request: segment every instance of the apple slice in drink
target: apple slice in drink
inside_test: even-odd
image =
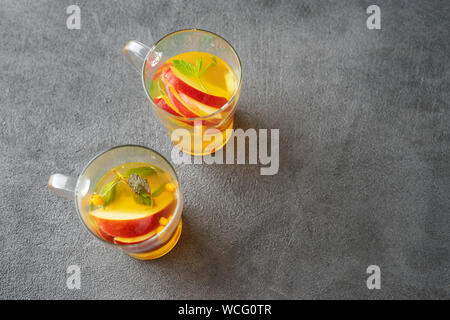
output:
[[[178,110],[181,113],[186,117],[194,118],[207,116],[214,112],[218,110],[207,106],[190,98],[182,93],[177,91],[173,86],[167,84],[166,88],[169,98],[171,102]],[[199,119],[197,120],[201,125],[208,126],[213,126],[218,124],[222,121],[221,115],[217,115],[207,120],[203,120]],[[194,125],[194,121],[185,121],[191,125]]]
[[[167,82],[174,87],[177,91],[181,92],[194,99],[202,103],[217,109],[221,108],[223,105],[227,103],[228,99],[220,96],[211,95],[202,91],[195,87],[195,86],[187,77],[183,77],[175,68],[169,67],[162,72],[163,76]]]
[[[186,106],[191,110],[203,117],[208,116],[212,114],[218,110],[218,109],[213,108],[203,104],[195,100],[190,98],[186,95],[180,92],[179,91],[179,95]],[[210,127],[214,127],[218,125],[222,122],[223,118],[223,113],[219,112],[213,116],[211,116],[206,120],[201,120],[203,125]]]
[[[110,210],[104,210],[101,208],[90,213],[100,229],[105,233],[113,236],[128,237],[135,237],[149,232],[154,221],[154,215],[158,212],[150,212],[146,211],[138,212],[130,212]]]
[[[177,111],[177,110],[172,104],[167,96],[162,97],[154,99],[155,103],[162,109],[167,112],[171,114],[179,117],[183,117],[183,115]],[[192,121],[182,120],[180,119],[178,120],[174,118],[169,118],[171,122],[175,123],[178,126],[184,126],[188,128],[191,126],[193,126],[193,122]]]
[[[90,214],[98,226],[103,232],[115,237],[122,237],[126,238],[131,237],[137,237],[146,234],[150,232],[156,219],[158,219],[160,213],[165,212],[170,208],[172,202],[176,202],[173,195],[167,192],[165,196],[154,201],[155,203],[153,207],[149,208],[148,206],[137,204],[127,210],[117,209],[112,204],[104,208],[103,207],[90,212]]]
[[[155,101],[155,103],[162,109],[166,111],[171,114],[182,117],[183,115],[174,109],[168,104],[164,98],[157,98],[153,100]]]
[[[111,235],[105,232],[100,228],[99,227],[97,231],[98,233],[98,234],[102,239],[107,241],[110,242],[114,242],[114,236]]]
[[[179,91],[178,92],[179,96],[182,100],[189,108],[189,109],[200,116],[207,116],[214,113],[215,112],[219,110],[216,108],[211,107],[202,103],[190,98],[190,97],[183,93]]]
[[[178,112],[182,114],[184,117],[189,118],[195,118],[200,117],[200,115],[194,112],[184,104],[176,89],[172,86],[171,85],[167,85],[166,87],[166,91],[170,100],[171,103],[177,108]]]
[[[114,243],[119,244],[134,244],[142,242],[150,238],[156,234],[156,232],[155,231],[151,231],[148,233],[140,236],[134,237],[114,237],[113,239]]]
[[[191,76],[187,76],[180,72],[173,64],[169,66],[171,71],[177,78],[193,88],[204,93],[214,97],[226,98],[227,102],[231,97],[230,92],[234,93],[236,86],[235,80],[231,73],[227,73],[224,79],[220,80],[220,74],[215,74],[211,80],[211,75],[209,75],[209,82],[208,77],[209,72],[201,76],[203,82],[201,85],[199,79]],[[164,78],[164,73],[162,73],[163,77]],[[167,67],[162,70],[164,71]]]
[[[153,236],[157,234],[157,231],[153,230],[148,233],[140,236],[132,237],[114,237],[114,242],[118,244],[132,244],[139,243],[151,238]],[[160,217],[168,216],[174,212],[176,205],[177,201],[173,201],[170,203],[163,209],[153,216],[155,220],[154,220],[156,224],[157,222],[155,221],[159,221]],[[164,203],[166,203],[165,200]]]

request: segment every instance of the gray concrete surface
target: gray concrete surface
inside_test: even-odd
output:
[[[449,298],[450,120],[449,1],[129,1],[76,1],[81,9],[81,30],[66,29],[66,9],[73,1],[28,1],[4,0],[0,10],[0,120],[0,169],[2,173],[0,193],[0,278],[0,298],[36,299],[123,299],[259,298],[290,299],[363,298],[438,299]],[[274,176],[260,176],[258,165],[176,165],[185,194],[184,228],[180,243],[163,259],[142,263],[100,244],[81,226],[72,203],[49,192],[45,185],[50,174],[56,172],[77,175],[92,156],[111,146],[127,143],[147,145],[170,157],[171,145],[165,131],[149,108],[136,73],[127,64],[120,51],[127,40],[134,39],[150,44],[173,30],[195,27],[217,32],[232,43],[240,55],[245,74],[237,118],[237,128],[280,128],[280,172]],[[379,264],[382,274],[382,290],[366,289],[366,267]],[[79,264],[82,274],[80,291],[66,289],[66,267]],[[366,8],[373,3],[381,7],[382,30],[368,30]]]

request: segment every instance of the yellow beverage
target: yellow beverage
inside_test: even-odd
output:
[[[218,57],[208,53],[200,52],[187,52],[175,56],[166,61],[155,73],[152,79],[151,84],[147,89],[155,104],[159,107],[157,111],[163,123],[167,127],[173,143],[181,150],[188,153],[198,155],[213,153],[222,147],[230,137],[231,132],[226,130],[233,128],[234,110],[235,99],[231,99],[237,94],[238,81],[236,76],[227,63]],[[152,68],[146,66],[144,73]],[[185,129],[178,132],[174,133],[175,129]]]
[[[107,172],[100,180],[96,186],[90,198],[89,217],[93,226],[99,237],[106,241],[121,245],[133,245],[140,244],[154,237],[160,237],[165,233],[165,228],[172,219],[178,200],[177,185],[168,173],[156,166],[145,163],[138,162],[122,164]],[[167,241],[158,247],[152,247],[150,251],[129,254],[139,259],[154,259],[170,251],[177,242],[181,232],[181,221],[178,230]]]

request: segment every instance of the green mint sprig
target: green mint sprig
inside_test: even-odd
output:
[[[152,193],[150,192],[150,188],[145,178],[158,173],[162,170],[156,167],[145,166],[145,167],[132,168],[126,171],[125,176],[121,174],[116,170],[112,170],[116,176],[114,180],[104,185],[101,189],[100,194],[103,198],[103,207],[105,207],[112,202],[115,197],[116,191],[116,187],[117,183],[121,181],[128,185],[134,192],[136,200],[140,203],[151,205],[152,203]],[[158,195],[160,187],[159,186],[155,191]]]
[[[152,204],[152,196],[150,187],[146,179],[145,179],[141,176],[137,174],[131,174],[128,179],[128,184],[135,194],[135,198],[137,202],[149,205]]]
[[[207,91],[203,84],[201,80],[201,78],[207,70],[211,67],[215,66],[217,62],[216,58],[212,55],[211,58],[212,62],[207,65],[206,67],[202,69],[202,66],[203,62],[201,57],[196,60],[196,62],[195,66],[184,60],[179,60],[177,59],[173,60],[174,65],[177,70],[184,75],[194,77],[197,79],[200,85],[204,91]]]
[[[152,192],[152,197],[156,197],[160,195],[165,189],[166,183],[164,183],[160,185]]]
[[[117,178],[112,181],[106,184],[105,184],[100,193],[102,195],[104,202],[103,201],[103,206],[107,206],[110,202],[111,203],[115,196],[116,187],[117,183],[121,180],[118,178]]]

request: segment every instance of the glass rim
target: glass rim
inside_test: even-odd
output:
[[[102,238],[94,232],[88,227],[86,223],[83,219],[78,205],[78,189],[81,178],[93,162],[101,156],[113,150],[128,147],[135,147],[145,149],[154,153],[162,158],[169,166],[172,170],[174,174],[177,185],[178,191],[181,195],[181,188],[178,176],[174,168],[170,162],[165,157],[155,150],[151,148],[145,146],[133,144],[124,144],[111,147],[99,153],[90,160],[85,166],[78,177],[75,188],[75,207],[79,218],[86,229],[97,238],[108,245],[130,248],[131,249],[136,248],[155,238],[157,236],[162,233],[170,226],[174,219],[171,219],[167,225],[159,232],[147,239],[141,242],[133,244],[121,244],[108,241]],[[180,198],[177,199],[177,204],[175,208],[175,213],[180,205]]]
[[[235,100],[237,95],[240,90],[243,75],[242,68],[242,64],[239,56],[233,46],[225,39],[219,35],[213,32],[201,29],[193,28],[189,29],[183,29],[172,32],[166,35],[157,41],[151,48],[147,54],[144,61],[141,72],[142,77],[141,79],[143,87],[147,97],[154,106],[158,108],[166,114],[172,118],[179,120],[189,120],[187,121],[203,120],[207,119],[215,115],[224,110]],[[222,106],[214,112],[208,115],[199,117],[190,118],[174,115],[159,107],[153,99],[149,94],[145,86],[144,75],[144,69],[146,65],[148,59],[150,55],[154,50],[161,42],[174,35],[179,33],[186,32],[192,32],[192,31],[196,32],[207,33],[212,35],[224,41],[231,49],[234,55],[237,59],[240,71],[240,76],[238,80],[238,84],[234,92],[232,97]]]

